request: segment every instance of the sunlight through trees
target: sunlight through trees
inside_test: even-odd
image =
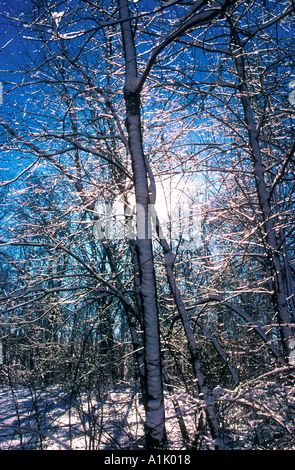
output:
[[[244,1],[240,0],[93,0],[0,1],[0,136],[1,140],[0,229],[0,307],[0,398],[12,412],[0,414],[0,448],[43,449],[61,446],[76,449],[187,449],[294,449],[295,260],[294,227],[294,117],[295,87],[294,4],[291,0]],[[35,414],[28,412],[29,402]],[[24,418],[27,426],[20,430]]]

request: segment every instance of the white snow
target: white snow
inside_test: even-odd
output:
[[[84,394],[71,403],[69,393],[65,393],[53,387],[45,391],[38,391],[36,395],[32,398],[30,391],[24,388],[15,389],[13,393],[9,387],[5,386],[0,391],[0,450],[15,449],[30,449],[40,445],[41,437],[43,449],[52,450],[62,450],[67,446],[74,450],[133,449],[143,449],[144,435],[144,411],[143,406],[139,401],[138,395],[134,393],[129,389],[119,392],[106,393],[103,397],[96,397],[92,394],[88,395]],[[166,413],[169,438],[174,448],[181,449],[182,443],[177,421],[171,400],[167,400]],[[182,401],[184,414],[187,414],[187,422],[191,421],[190,413],[194,403],[186,403]],[[191,431],[195,428],[190,425]]]
[[[75,400],[70,391],[63,391],[57,387],[50,387],[45,390],[31,390],[24,388],[13,389],[4,385],[0,390],[0,450],[25,449],[40,449],[42,439],[42,449],[55,450],[70,448],[76,450],[110,450],[117,449],[132,450],[144,448],[144,410],[137,393],[126,387],[120,391],[77,394]],[[294,434],[295,428],[295,391],[293,387],[273,382],[266,384],[252,381],[233,390],[224,389],[217,385],[213,391],[213,396],[223,422],[225,444],[228,448],[241,449],[295,450]],[[199,421],[204,411],[204,402],[199,398],[195,398],[180,388],[173,397],[165,393],[165,412],[169,449],[174,450],[184,449],[178,422],[171,399],[177,398],[191,441],[193,441]],[[213,448],[214,442],[206,432],[202,436],[202,449]]]
[[[62,12],[53,12],[51,13],[53,18],[55,22],[57,27],[58,27],[64,14],[64,11],[60,11]]]

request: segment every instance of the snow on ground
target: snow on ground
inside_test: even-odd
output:
[[[116,391],[94,392],[74,395],[70,390],[64,391],[57,387],[50,387],[40,390],[21,388],[12,389],[4,385],[0,390],[0,450],[22,449],[26,450],[35,449],[61,450],[66,448],[77,450],[112,450],[116,449],[135,450],[144,449],[144,411],[138,395],[130,387]],[[219,387],[215,389],[215,398],[218,402],[218,408],[224,429],[223,438],[232,449],[286,449],[295,450],[295,390],[293,385],[279,385],[274,381],[265,385],[253,382],[230,391]],[[201,400],[194,398],[184,391],[178,389],[176,397],[192,443],[203,407]],[[166,422],[169,445],[169,449],[175,450],[182,449],[182,442],[179,425],[172,402],[172,397],[166,394]],[[201,448],[212,448],[212,443],[204,433]]]
[[[144,429],[144,411],[137,394],[132,393],[132,389],[121,392],[111,392],[102,397],[96,397],[92,394],[74,397],[68,392],[63,393],[55,387],[40,391],[31,391],[22,387],[13,391],[8,387],[3,387],[0,391],[0,450],[13,449],[43,449],[54,450],[68,448],[77,450],[120,449],[143,449]],[[182,449],[182,443],[178,424],[171,400],[167,400],[166,411],[168,437],[173,449]],[[194,427],[192,419],[195,415],[194,410],[197,404],[180,398],[183,413],[192,437]]]

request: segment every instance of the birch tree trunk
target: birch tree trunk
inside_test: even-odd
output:
[[[126,124],[135,185],[135,195],[137,207],[140,208],[140,212],[137,242],[139,258],[139,267],[141,279],[140,294],[142,300],[143,316],[146,383],[145,407],[146,413],[145,431],[146,435],[146,448],[151,449],[164,447],[166,441],[165,420],[161,363],[161,355],[157,298],[155,274],[153,256],[152,241],[149,237],[149,217],[148,212],[149,200],[148,179],[142,143],[140,107],[140,93],[137,87],[138,83],[136,53],[128,5],[124,0],[118,0],[120,11],[122,37],[124,46],[126,78],[125,82],[124,95],[126,107]]]
[[[246,124],[248,132],[250,150],[252,155],[253,169],[255,180],[257,195],[262,216],[262,231],[265,237],[264,243],[268,257],[268,262],[272,278],[272,286],[277,312],[278,322],[280,326],[280,333],[284,353],[287,361],[290,356],[291,350],[290,345],[294,336],[293,328],[290,326],[291,320],[288,310],[281,264],[279,256],[279,250],[275,232],[275,225],[271,203],[271,195],[267,187],[265,177],[265,173],[259,141],[259,130],[255,121],[254,112],[251,104],[250,95],[250,90],[248,89],[243,52],[239,39],[238,34],[232,25],[233,47],[232,52],[239,82],[238,86]]]

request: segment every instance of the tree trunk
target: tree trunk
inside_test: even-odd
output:
[[[259,142],[259,131],[256,124],[250,98],[250,92],[248,88],[242,48],[239,43],[239,39],[233,26],[232,28],[233,36],[233,57],[235,64],[239,82],[240,97],[242,104],[249,137],[249,144],[252,156],[254,173],[258,199],[263,221],[262,231],[265,235],[264,243],[268,257],[269,268],[272,275],[272,285],[277,312],[278,321],[280,326],[280,332],[283,349],[287,361],[291,353],[290,344],[294,335],[293,329],[289,326],[290,322],[290,318],[287,305],[287,301],[284,289],[284,284],[278,246],[275,233],[275,225],[271,205],[270,196],[265,179],[265,172]]]
[[[215,448],[219,449],[223,447],[220,437],[220,433],[218,419],[215,410],[214,401],[211,397],[205,382],[205,378],[201,369],[201,364],[198,357],[197,345],[193,331],[191,327],[189,317],[179,289],[176,284],[173,271],[173,267],[176,256],[174,252],[171,249],[167,241],[164,237],[161,230],[158,215],[153,207],[152,216],[153,220],[159,240],[163,250],[164,256],[164,261],[167,279],[169,284],[170,290],[175,302],[184,330],[191,357],[190,360],[195,377],[198,392],[204,401],[207,420],[211,435],[215,443]],[[153,202],[156,198],[156,189],[154,184],[153,187]]]
[[[141,286],[140,290],[143,312],[144,340],[146,383],[145,405],[146,415],[145,429],[146,435],[146,445],[147,449],[164,448],[166,441],[163,389],[161,367],[161,355],[157,296],[152,245],[152,241],[149,237],[149,216],[148,211],[149,197],[147,173],[142,143],[140,107],[140,94],[137,88],[138,81],[137,74],[136,54],[132,29],[128,4],[123,0],[117,0],[120,10],[121,26],[125,57],[126,76],[124,94],[126,106],[126,124],[135,185],[135,195],[137,207],[141,214],[137,213],[138,225],[137,243]]]

